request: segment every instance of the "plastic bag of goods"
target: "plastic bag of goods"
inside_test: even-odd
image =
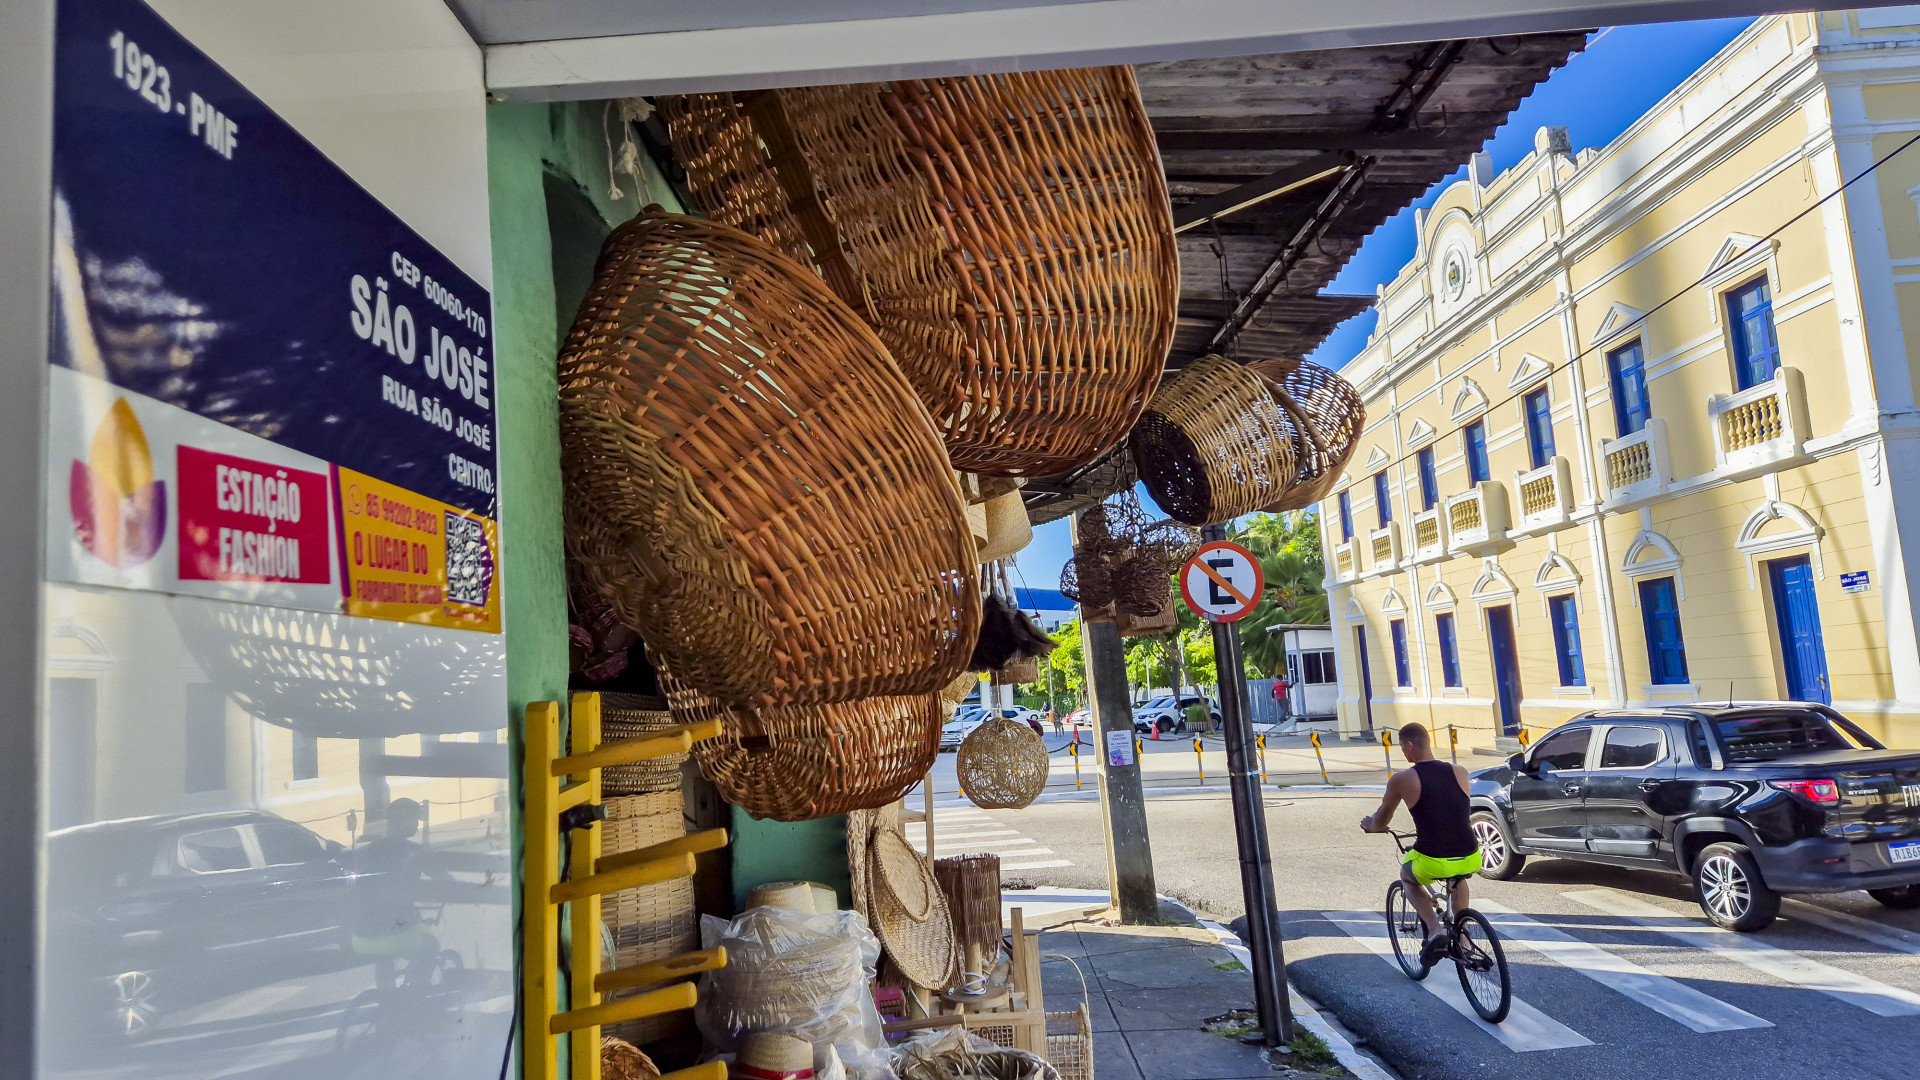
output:
[[[862,916],[852,910],[809,915],[772,907],[752,907],[730,921],[706,915],[701,921],[702,948],[725,947],[727,966],[704,974],[695,1019],[707,1044],[718,1052],[732,1053],[749,1033],[786,1032],[814,1045],[817,1068],[830,1066],[829,1049],[836,1052],[850,1080],[881,1080],[892,1076],[881,1048],[884,1034],[871,990],[881,946]]]

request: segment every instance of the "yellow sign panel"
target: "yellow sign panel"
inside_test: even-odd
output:
[[[380,480],[339,467],[347,614],[455,628],[499,632],[501,625],[498,582],[498,531],[496,522]]]

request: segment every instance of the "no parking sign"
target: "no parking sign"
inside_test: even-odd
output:
[[[1264,575],[1258,560],[1245,548],[1228,541],[1213,541],[1203,545],[1181,569],[1180,582],[1183,599],[1196,615],[1211,622],[1235,623],[1252,613],[1264,590]]]

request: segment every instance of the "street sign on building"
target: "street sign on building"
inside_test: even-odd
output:
[[[1182,568],[1180,575],[1181,592],[1186,603],[1196,615],[1211,622],[1235,623],[1253,612],[1264,589],[1264,575],[1258,560],[1245,548],[1228,541],[1212,541],[1201,546]]]

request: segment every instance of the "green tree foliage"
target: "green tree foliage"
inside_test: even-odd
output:
[[[1064,689],[1076,699],[1083,697],[1086,669],[1081,622],[1077,618],[1063,623],[1051,636],[1058,645],[1043,662],[1053,669],[1056,693]],[[1045,692],[1044,673],[1040,691]]]
[[[1274,677],[1284,670],[1284,647],[1280,636],[1268,632],[1269,627],[1287,624],[1324,624],[1328,622],[1328,600],[1322,583],[1325,575],[1317,516],[1309,512],[1282,514],[1255,514],[1243,519],[1232,532],[1232,538],[1253,552],[1262,564],[1266,590],[1253,614],[1238,624],[1247,675],[1256,678]]]

